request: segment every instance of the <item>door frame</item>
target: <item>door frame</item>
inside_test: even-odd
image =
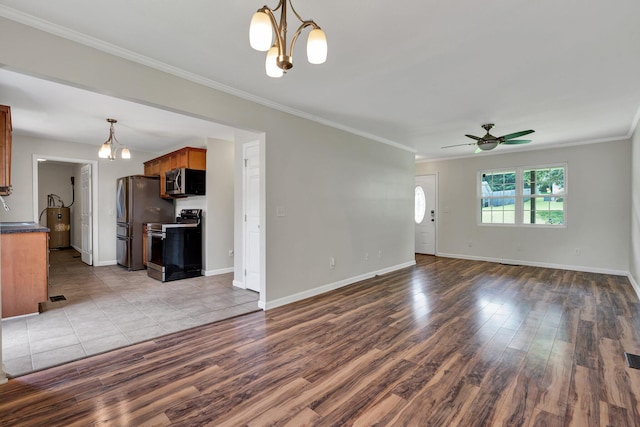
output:
[[[419,177],[428,176],[434,176],[435,180],[434,208],[435,212],[435,216],[434,241],[434,256],[438,256],[438,236],[439,222],[440,218],[438,206],[439,196],[439,180],[438,171],[433,173],[424,173],[414,176],[414,190],[416,186],[416,181]],[[415,226],[415,220],[413,220],[414,228]],[[414,253],[415,251],[415,245],[414,247]]]
[[[246,275],[248,247],[247,240],[248,236],[247,229],[247,221],[245,220],[247,209],[248,183],[247,180],[247,169],[246,167],[247,149],[258,146],[258,162],[260,185],[262,184],[262,175],[261,177],[262,164],[260,160],[261,156],[261,150],[260,141],[254,141],[250,142],[242,143],[242,157],[243,161],[242,168],[242,245],[242,265],[243,279],[242,281],[245,289],[248,289],[246,281]],[[263,293],[261,260],[262,250],[262,227],[259,226],[260,244],[261,250],[257,261],[259,266],[260,275],[259,280],[259,291],[261,295]],[[262,196],[260,189],[259,192],[259,210],[261,210]],[[262,224],[262,218],[260,214],[259,224]]]
[[[39,222],[38,190],[38,159],[44,159],[48,161],[54,161],[80,165],[91,164],[91,186],[92,198],[91,202],[92,210],[91,218],[92,224],[92,265],[95,265],[95,260],[99,258],[99,246],[98,227],[95,225],[98,224],[98,208],[97,204],[98,184],[98,161],[92,160],[64,157],[53,156],[44,154],[33,154],[32,159],[33,191],[33,214],[34,222]]]

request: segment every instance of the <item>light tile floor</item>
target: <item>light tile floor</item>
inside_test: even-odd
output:
[[[46,302],[42,314],[2,320],[2,354],[7,373],[13,377],[189,328],[258,310],[258,293],[232,287],[233,274],[194,278],[162,283],[148,277],[145,270],[130,272],[118,266],[92,267],[81,262],[78,252],[73,249],[50,251],[49,296],[63,295],[67,301]]]

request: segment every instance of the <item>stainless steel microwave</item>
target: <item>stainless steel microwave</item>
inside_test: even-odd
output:
[[[166,194],[176,196],[199,195],[206,195],[206,171],[186,168],[178,168],[165,173],[165,188]]]

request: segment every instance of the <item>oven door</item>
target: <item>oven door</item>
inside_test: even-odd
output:
[[[164,244],[165,246],[166,233],[155,230],[149,230],[147,235],[148,237],[148,255],[147,270],[148,276],[161,281],[165,282]]]

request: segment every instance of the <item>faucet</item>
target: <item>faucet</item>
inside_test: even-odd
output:
[[[0,196],[0,200],[5,210],[5,211],[9,212],[11,209],[2,196]]]

